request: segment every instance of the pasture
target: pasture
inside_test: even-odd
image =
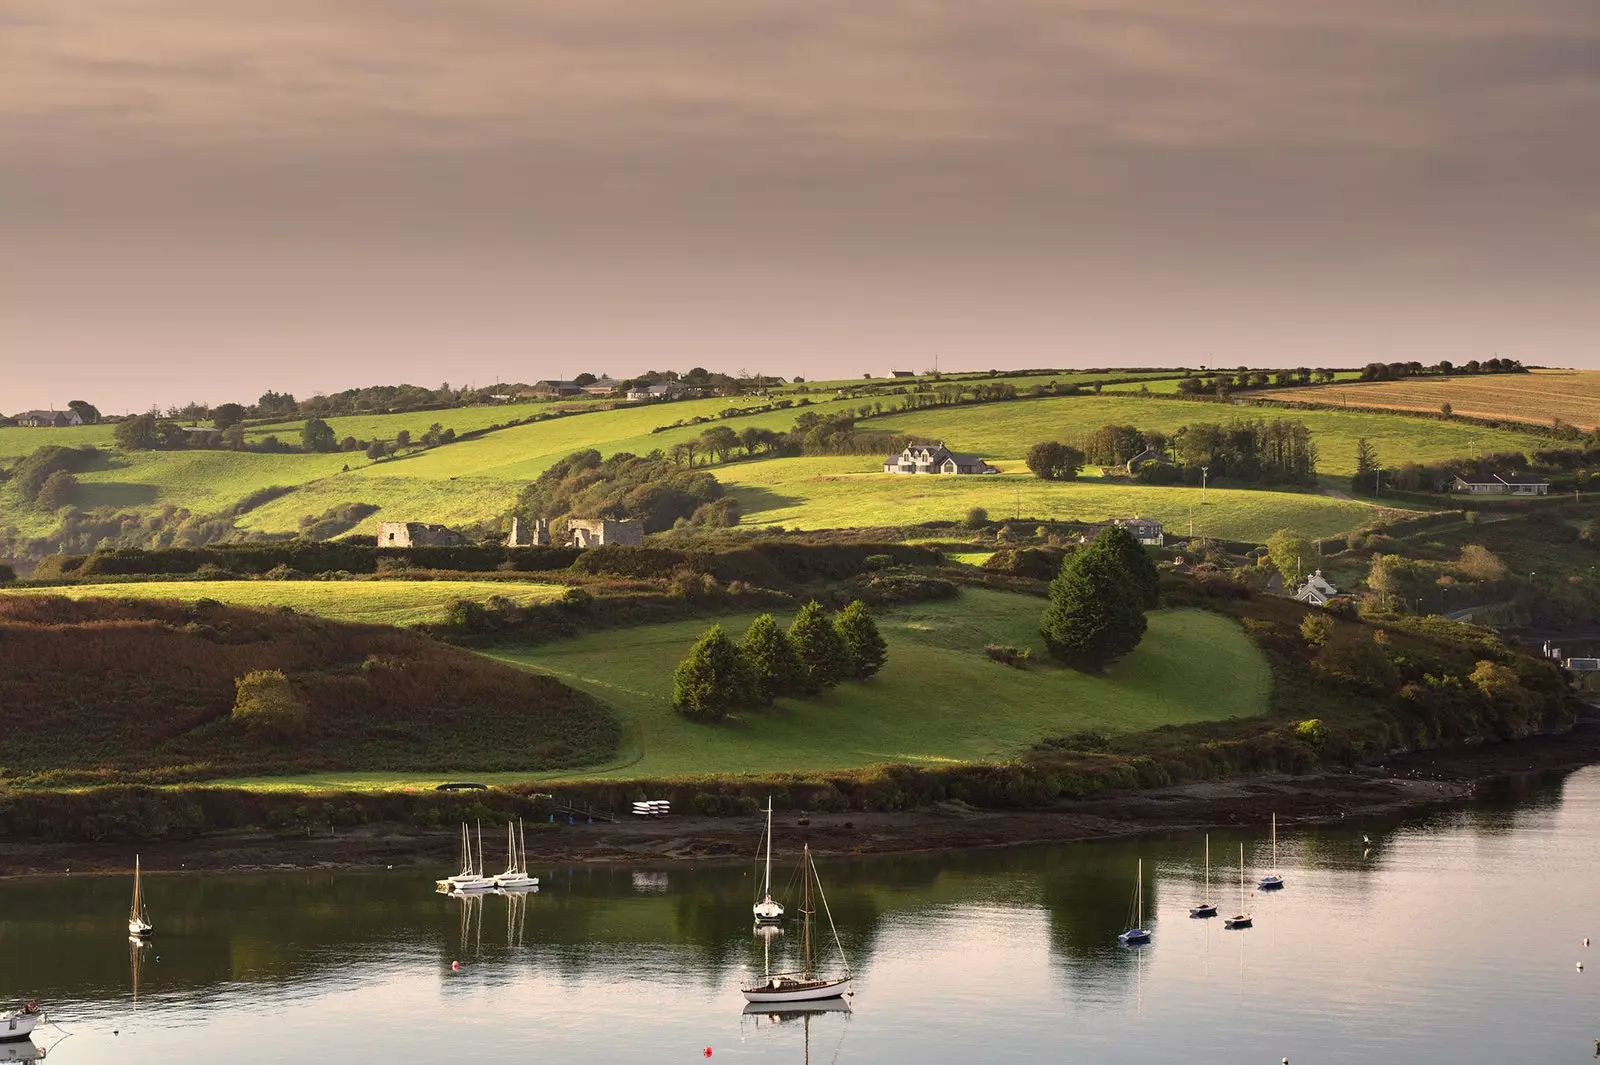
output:
[[[1556,418],[1589,431],[1600,425],[1600,371],[1539,370],[1526,374],[1412,378],[1398,381],[1337,384],[1296,391],[1290,398],[1344,407],[1436,412],[1447,402],[1455,414],[1549,425]]]
[[[169,600],[190,603],[206,598],[231,606],[265,608],[289,607],[298,612],[334,620],[406,627],[443,620],[448,607],[457,600],[481,602],[500,595],[523,605],[555,599],[565,591],[564,586],[508,581],[414,581],[385,579],[341,581],[173,581],[76,585],[55,587],[0,590],[0,599],[16,596],[65,596],[75,599]]]

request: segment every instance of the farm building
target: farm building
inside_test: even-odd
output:
[[[1143,451],[1131,457],[1125,465],[1126,472],[1130,475],[1136,474],[1142,467],[1151,464],[1162,466],[1173,466],[1177,464],[1163,451],[1152,448]]]
[[[376,546],[382,548],[402,548],[436,546],[455,546],[466,542],[460,534],[443,525],[417,522],[382,522],[379,527]]]
[[[675,381],[665,381],[654,384],[634,387],[627,392],[626,397],[631,402],[645,402],[655,400],[665,400],[678,398],[684,394],[686,388]]]
[[[909,445],[898,455],[887,456],[883,463],[883,473],[967,474],[990,474],[1000,472],[977,455],[952,452],[942,442],[935,445]]]
[[[906,379],[915,378],[916,374],[912,371],[896,370],[891,370],[890,377],[897,379]]]
[[[65,411],[29,411],[18,414],[14,420],[16,425],[23,427],[76,427],[84,424],[81,414],[74,410]]]
[[[628,546],[643,546],[643,524],[635,519],[590,519],[568,518],[569,546],[584,548],[616,544]]]
[[[1134,518],[1113,518],[1103,523],[1088,526],[1080,538],[1080,542],[1089,543],[1101,532],[1110,527],[1116,526],[1127,529],[1139,543],[1148,546],[1164,546],[1165,542],[1164,526],[1154,519]]]
[[[621,383],[608,377],[603,377],[581,387],[583,392],[590,395],[612,395],[621,389]]]
[[[537,382],[531,387],[520,392],[518,396],[533,398],[561,398],[583,394],[583,389],[573,381],[559,380],[542,380]]]
[[[1451,490],[1458,493],[1500,495],[1545,496],[1549,491],[1549,483],[1541,478],[1520,474],[1495,474],[1487,477],[1456,477],[1452,483]]]
[[[1326,605],[1329,600],[1338,594],[1336,588],[1324,578],[1319,568],[1296,592],[1294,597],[1297,601],[1318,606]]]

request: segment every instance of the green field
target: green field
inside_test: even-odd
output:
[[[867,458],[791,458],[718,467],[717,475],[741,502],[744,523],[808,529],[908,524],[932,520],[961,520],[971,507],[985,507],[992,520],[1001,521],[1020,511],[1024,518],[1095,521],[1117,516],[1152,517],[1167,526],[1169,539],[1193,535],[1260,543],[1280,528],[1291,527],[1308,536],[1331,536],[1409,512],[1383,510],[1366,503],[1309,493],[1208,489],[1203,508],[1199,489],[1179,486],[1144,486],[1088,478],[1075,482],[1046,482],[1024,472],[979,476],[909,476],[880,473],[878,460]],[[1009,472],[1021,464],[1001,463]]]
[[[554,599],[565,591],[565,586],[506,581],[438,581],[362,580],[358,581],[184,581],[82,585],[0,591],[0,597],[22,595],[64,595],[74,598],[127,598],[191,602],[204,597],[235,606],[273,608],[283,606],[333,620],[402,626],[441,621],[448,607],[458,599],[482,602],[498,594],[523,605]]]

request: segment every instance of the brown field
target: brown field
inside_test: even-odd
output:
[[[1587,430],[1600,426],[1600,371],[1540,370],[1527,374],[1413,379],[1389,382],[1341,383],[1295,390],[1293,400],[1342,406],[1396,410],[1437,411],[1443,403],[1450,403],[1455,414],[1550,425],[1556,418]]]

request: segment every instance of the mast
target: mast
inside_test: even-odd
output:
[[[772,855],[772,800],[769,794],[766,830],[764,884],[763,888],[764,898],[770,898],[771,861]]]
[[[812,950],[811,945],[811,890],[810,877],[814,873],[809,856],[809,846],[807,842],[803,849],[803,867],[802,871],[803,889],[802,913],[803,917],[803,979],[807,980],[811,979]]]
[[[522,819],[519,817],[518,822],[519,850],[519,872],[526,877],[527,868],[525,845],[525,831]]]
[[[130,922],[139,920],[141,912],[141,886],[139,856],[136,854],[136,869],[130,913]]]
[[[1242,841],[1240,844],[1240,860],[1239,864],[1240,878],[1240,910],[1241,916],[1245,911],[1245,883],[1244,860],[1244,849]]]
[[[1141,930],[1143,925],[1142,894],[1142,857],[1138,862],[1138,868],[1136,888],[1137,921],[1135,927]]]
[[[1271,848],[1272,856],[1273,874],[1276,875],[1278,866],[1276,854],[1276,816],[1274,811],[1271,820]]]
[[[484,854],[481,831],[481,820],[477,822],[477,831],[478,853],[477,875],[481,877],[484,871]]]
[[[1205,838],[1205,893],[1208,899],[1210,890],[1209,886],[1210,882],[1209,877],[1209,833]]]

